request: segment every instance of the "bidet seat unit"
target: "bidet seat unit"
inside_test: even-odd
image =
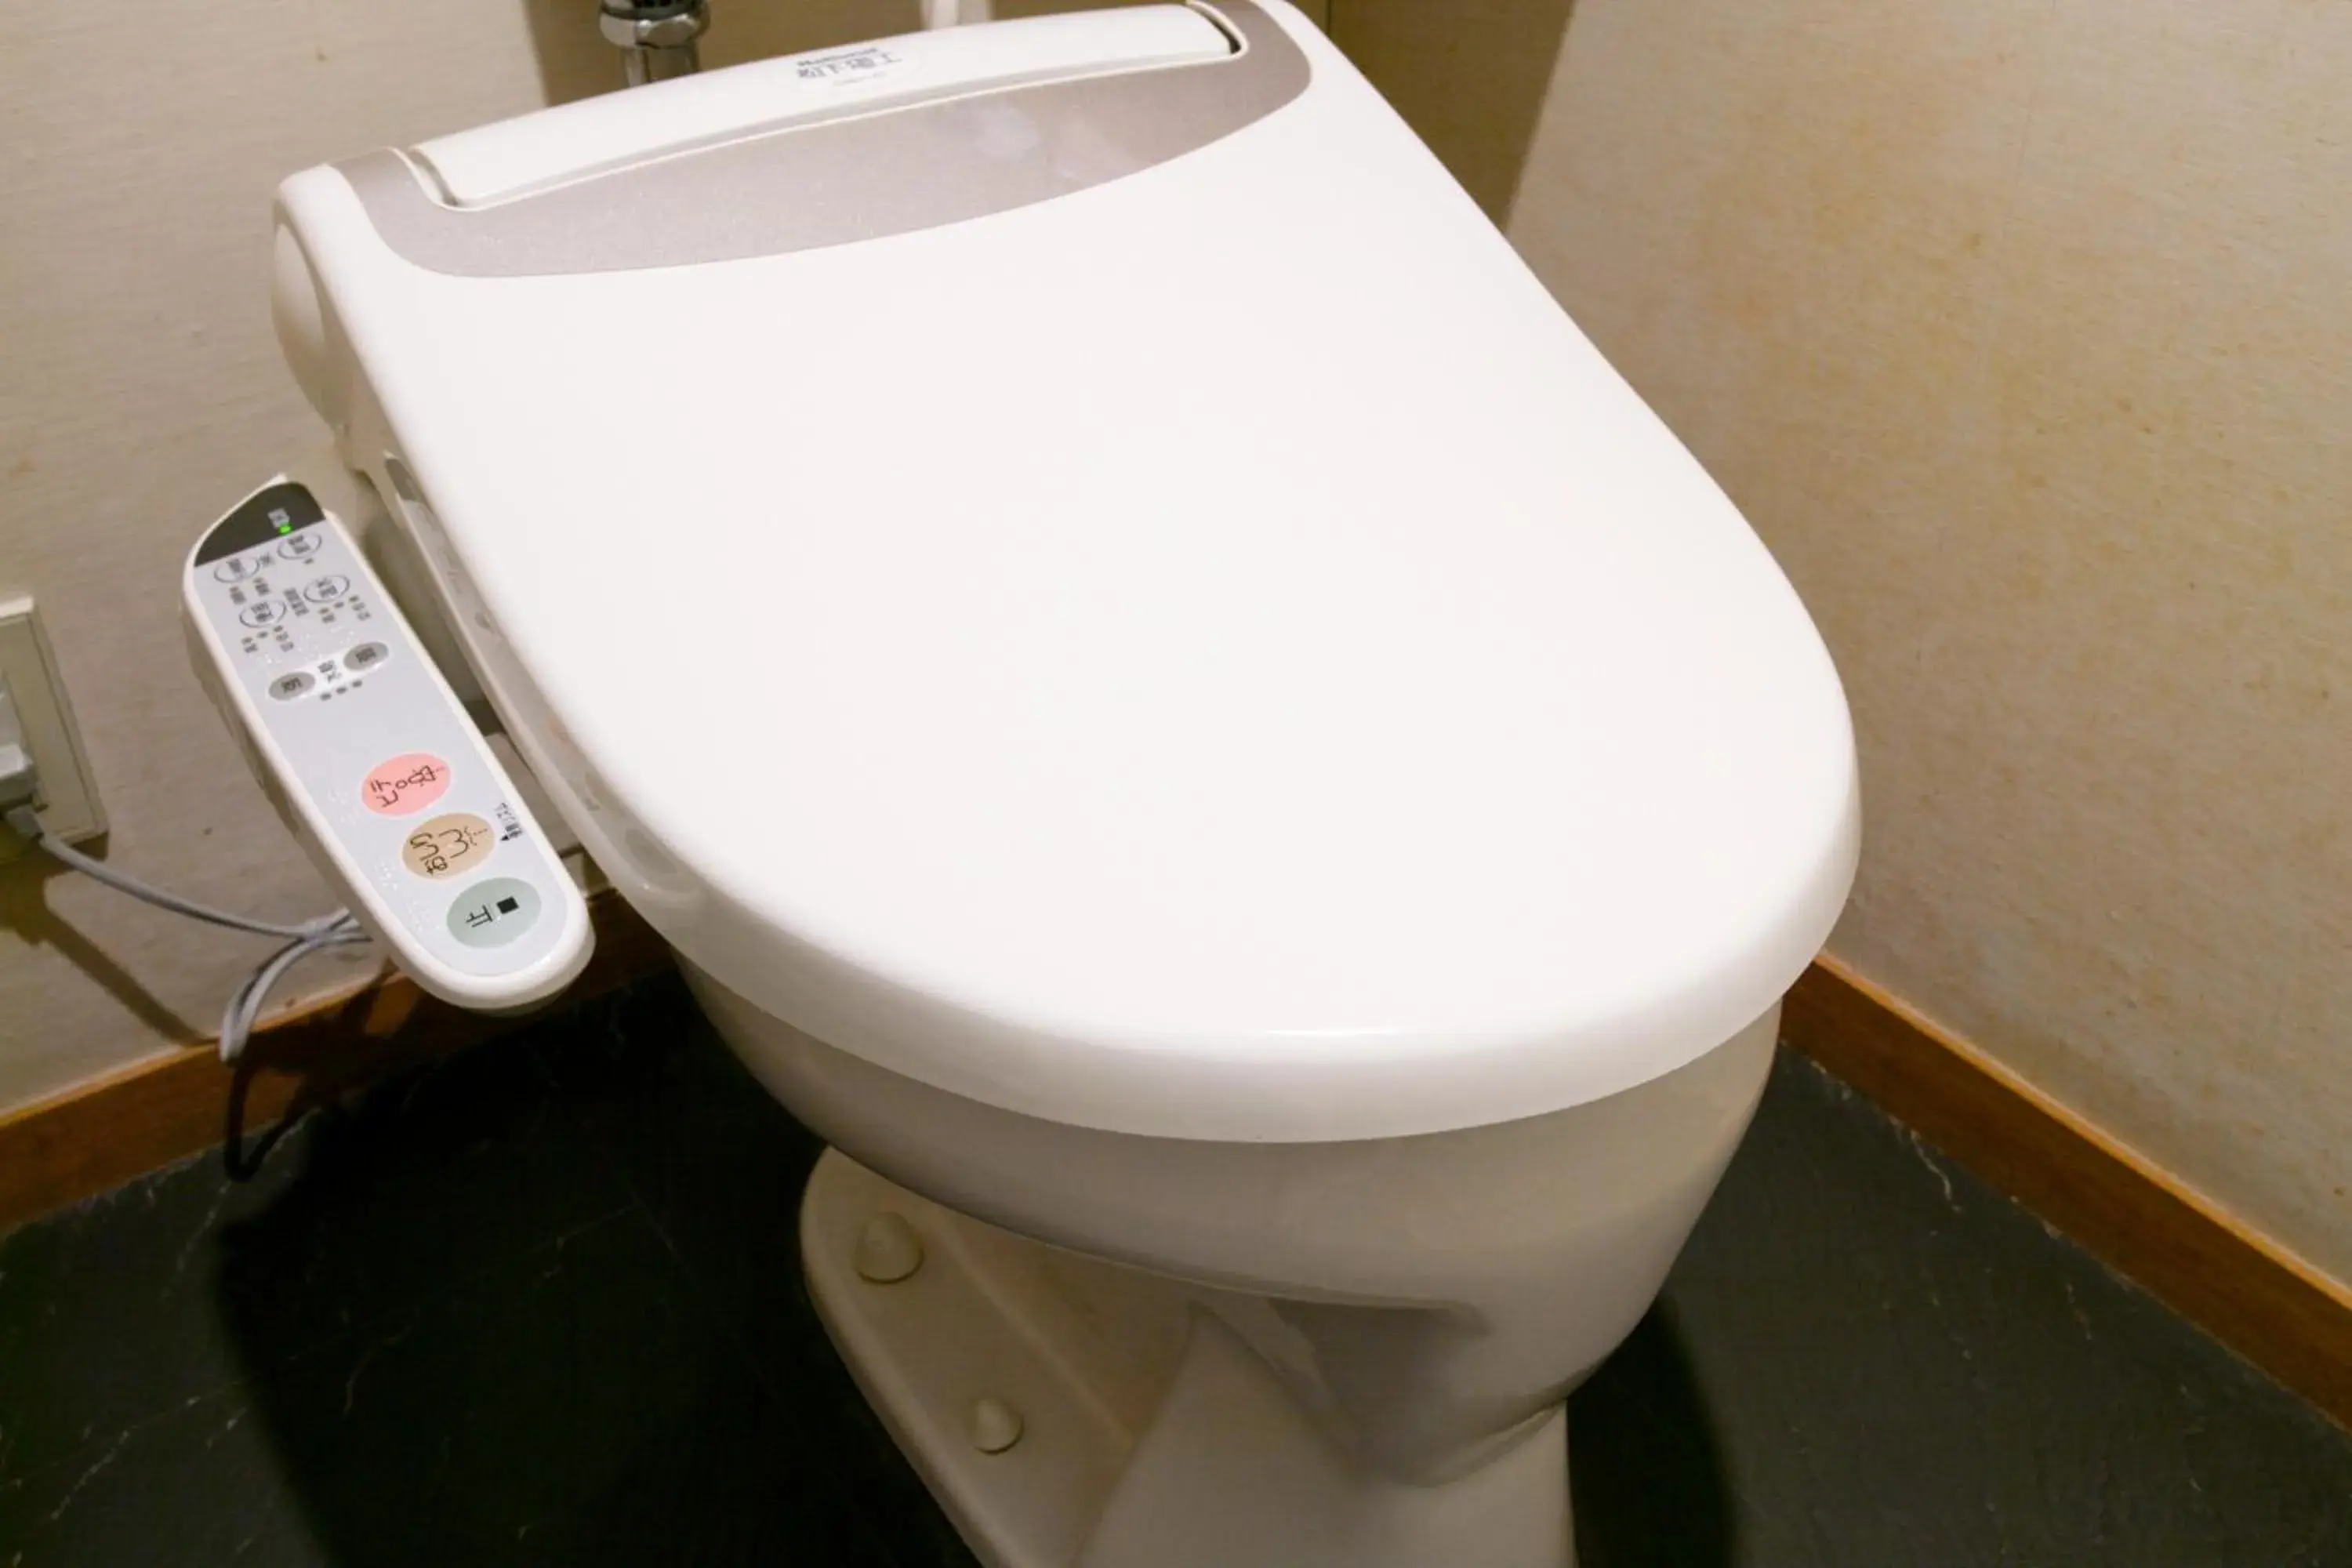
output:
[[[1001,23],[733,68],[306,172],[279,194],[275,313],[296,376],[397,522],[368,544],[458,689],[488,698],[551,801],[619,890],[672,944],[704,1008],[755,1075],[831,1144],[803,1205],[803,1267],[844,1359],[981,1559],[999,1568],[1553,1566],[1570,1558],[1562,1399],[1643,1313],[1744,1131],[1769,1064],[1780,998],[1823,942],[1852,883],[1860,828],[1853,742],[1838,677],[1797,595],[1730,503],[1355,69],[1287,5],[1222,0]]]

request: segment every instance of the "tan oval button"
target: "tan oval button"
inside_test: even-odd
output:
[[[411,872],[430,879],[468,872],[485,862],[495,842],[494,829],[483,817],[468,813],[451,813],[432,818],[413,830],[404,839],[402,850],[403,862]]]

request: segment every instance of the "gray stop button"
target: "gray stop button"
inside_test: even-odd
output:
[[[531,883],[517,878],[491,878],[463,890],[451,904],[446,919],[447,928],[458,942],[469,947],[483,949],[500,947],[520,936],[534,924],[541,910],[541,896]]]

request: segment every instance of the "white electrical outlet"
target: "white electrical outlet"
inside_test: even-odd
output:
[[[34,600],[29,596],[0,600],[0,688],[5,688],[5,700],[0,702],[0,724],[14,728],[16,735],[0,734],[0,744],[14,740],[27,751],[38,773],[36,805],[44,826],[67,841],[81,841],[104,833],[106,824],[57,661],[40,624]],[[0,861],[14,858],[26,848],[22,839],[0,825]]]

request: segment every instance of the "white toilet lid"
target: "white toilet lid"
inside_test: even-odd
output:
[[[871,241],[701,266],[527,279],[401,276],[419,303],[394,323],[425,367],[441,353],[464,369],[379,388],[496,635],[472,635],[526,749],[620,886],[690,961],[773,1015],[887,1068],[1015,1111],[1134,1133],[1236,1140],[1323,1140],[1427,1132],[1542,1113],[1626,1089],[1700,1056],[1772,1005],[1823,942],[1850,886],[1859,829],[1852,738],[1839,680],[1804,608],[1736,510],[1351,69],[1285,16],[1317,77],[1306,96],[1236,134],[1134,175],[993,216]]]

